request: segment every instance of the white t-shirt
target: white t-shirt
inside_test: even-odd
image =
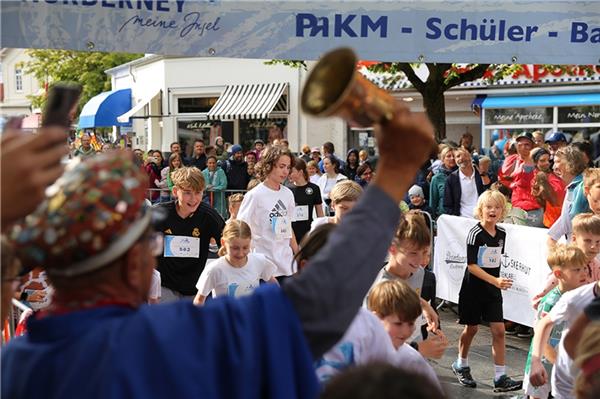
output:
[[[551,310],[548,314],[550,318],[555,325],[562,323],[563,327],[561,339],[557,347],[557,357],[556,362],[552,370],[551,382],[552,388],[552,395],[556,398],[570,398],[574,397],[573,391],[574,385],[574,378],[577,374],[573,361],[569,356],[564,348],[564,339],[574,321],[580,316],[584,309],[595,297],[594,292],[594,288],[597,282],[594,282],[565,293]]]
[[[159,271],[155,269],[153,271],[151,283],[151,287],[149,293],[149,298],[152,299],[160,299],[161,295],[161,276]]]
[[[295,201],[292,191],[283,185],[279,190],[273,190],[261,183],[245,195],[240,207],[237,218],[245,222],[250,226],[252,234],[252,243],[254,251],[264,255],[278,267],[275,276],[288,276],[293,274],[293,253],[289,243],[292,236],[292,218],[294,214]]]
[[[276,270],[276,266],[263,255],[256,253],[249,253],[246,265],[242,267],[232,267],[224,256],[207,265],[198,280],[196,287],[201,295],[206,297],[212,291],[213,297],[226,296],[238,297],[250,294],[258,287],[261,279],[267,281],[271,279]]]
[[[311,232],[317,228],[317,227],[328,223],[332,223],[332,221],[330,221],[334,218],[327,216],[323,216],[325,217],[320,217],[313,219],[312,223],[311,224],[310,232]]]
[[[416,373],[423,376],[435,384],[440,392],[444,392],[437,376],[431,365],[427,361],[419,352],[406,343],[405,343],[397,349],[395,355],[393,363],[396,366],[405,370]]]
[[[470,218],[474,218],[474,210],[477,204],[478,199],[479,195],[478,196],[475,175],[476,171],[473,171],[472,175],[469,177],[465,175],[459,170],[458,174],[461,189],[460,208],[460,216]]]
[[[351,366],[359,365],[374,361],[380,361],[388,363],[392,363],[396,357],[395,351],[391,341],[380,320],[371,312],[363,308],[360,308],[355,318],[341,340],[315,363],[316,374],[321,382],[324,383],[334,376],[342,372],[347,368]]]
[[[317,174],[315,174],[309,177],[309,181],[314,184],[318,184],[319,178],[320,176]]]

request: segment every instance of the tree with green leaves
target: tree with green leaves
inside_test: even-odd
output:
[[[483,78],[490,82],[494,82],[521,70],[522,66],[518,64],[475,64],[461,65],[446,63],[425,63],[429,73],[426,80],[422,80],[416,73],[416,68],[421,64],[394,62],[379,62],[368,66],[369,71],[385,74],[384,84],[390,85],[405,76],[415,89],[421,94],[425,111],[434,126],[437,140],[443,140],[446,136],[446,117],[444,93],[448,90],[463,83]],[[582,72],[589,76],[595,73],[595,67],[591,65],[576,66],[562,65],[543,65],[542,68],[548,71],[553,71],[559,69],[570,74],[578,74]],[[266,64],[279,64],[306,69],[306,62],[297,60],[271,60]]]
[[[74,81],[82,84],[83,88],[80,106],[81,107],[90,99],[100,93],[111,89],[110,77],[103,72],[106,70],[141,57],[143,54],[110,53],[104,52],[88,52],[64,50],[45,50],[31,49],[26,52],[32,59],[24,64],[25,72],[34,75],[42,87],[57,81]],[[45,102],[46,95],[42,94],[30,97],[33,106],[42,108]]]

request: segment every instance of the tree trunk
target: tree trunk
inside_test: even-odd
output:
[[[438,87],[429,88],[427,86],[422,94],[423,100],[423,104],[425,111],[433,126],[435,131],[436,139],[440,141],[446,138],[445,104],[445,100],[443,92],[442,93]]]

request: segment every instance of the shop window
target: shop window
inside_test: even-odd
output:
[[[266,143],[271,142],[275,139],[287,138],[287,119],[269,119],[267,120],[240,120],[239,125],[240,143],[245,150],[248,150],[253,147],[253,144],[256,139],[261,139]]]
[[[209,122],[201,120],[178,120],[177,125],[177,134],[178,142],[180,143],[182,152],[186,158],[191,155],[193,148],[193,144],[196,139],[202,139],[207,147],[214,144],[216,137],[221,136],[225,142],[233,143],[233,122]]]
[[[558,124],[575,124],[600,123],[600,105],[592,105],[590,106],[582,106],[560,107],[558,109]]]
[[[348,128],[347,135],[347,145],[348,149],[353,148],[360,150],[364,149],[368,151],[369,156],[377,155],[375,138],[373,129],[371,128],[362,129],[352,128]]]
[[[485,109],[485,125],[524,125],[545,124],[552,123],[553,115],[553,108],[541,108],[532,107],[528,108],[515,108],[493,109]]]
[[[178,113],[205,113],[209,112],[214,105],[218,99],[218,97],[192,97],[188,98],[178,98]]]
[[[21,68],[16,68],[15,71],[15,91],[18,92],[22,92],[23,90],[23,72]]]

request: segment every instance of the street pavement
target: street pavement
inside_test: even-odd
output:
[[[493,393],[493,383],[494,369],[491,351],[491,333],[489,327],[481,325],[473,342],[469,355],[469,363],[473,377],[477,383],[477,388],[468,388],[460,385],[451,369],[451,363],[457,358],[458,348],[458,339],[462,330],[462,326],[456,323],[458,316],[449,309],[443,307],[440,311],[440,318],[442,329],[449,340],[449,346],[442,358],[438,360],[429,360],[450,398],[480,399],[487,398],[513,398],[524,397],[522,390],[508,393]],[[522,380],[525,362],[529,348],[530,340],[506,335],[506,359],[507,373],[512,379]]]

